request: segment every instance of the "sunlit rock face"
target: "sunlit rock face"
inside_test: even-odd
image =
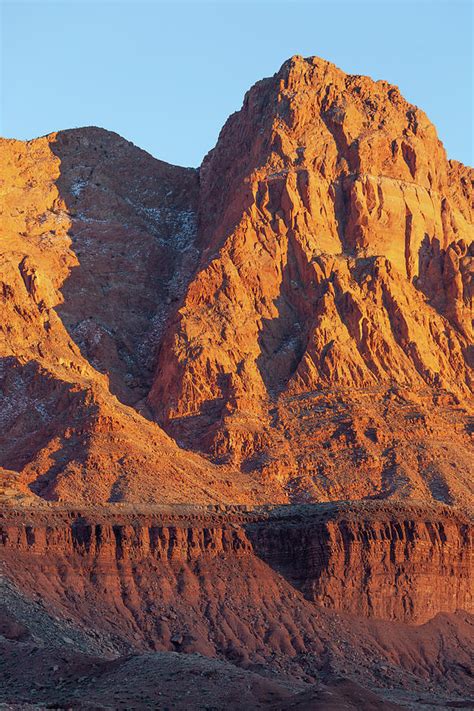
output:
[[[3,140],[0,145],[2,169],[2,230],[0,354],[0,462],[8,489],[20,495],[72,501],[217,501],[255,503],[396,497],[472,503],[470,431],[472,336],[472,170],[448,159],[433,127],[423,112],[406,102],[394,85],[346,74],[322,59],[293,57],[271,78],[260,81],[246,94],[242,109],[227,120],[217,144],[197,171],[161,163],[117,135],[97,128],[73,129],[28,142]]]
[[[56,133],[30,142],[3,140],[0,144],[2,171],[0,292],[2,315],[0,326],[0,462],[3,490],[30,500],[35,496],[71,502],[130,501],[249,501],[261,497],[247,476],[233,477],[196,455],[185,453],[152,421],[144,399],[151,383],[156,348],[166,323],[181,298],[197,260],[196,233],[198,183],[197,170],[178,168],[158,161],[115,134],[95,127]]]
[[[200,170],[199,267],[161,344],[154,383],[148,401],[160,423],[189,446],[276,480],[293,496],[332,498],[396,495],[453,499],[462,497],[469,480],[468,438],[464,417],[472,383],[469,363],[472,304],[472,207],[470,201],[473,171],[449,161],[433,127],[423,112],[405,101],[396,87],[361,76],[349,76],[322,59],[294,57],[273,77],[257,83],[246,95],[242,109],[227,120],[214,150],[206,157]],[[455,472],[449,461],[459,462]]]

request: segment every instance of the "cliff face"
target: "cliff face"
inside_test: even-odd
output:
[[[94,128],[66,131],[27,142],[1,141],[2,187],[0,370],[0,461],[4,479],[18,492],[67,501],[218,501],[246,503],[398,497],[454,503],[472,501],[470,432],[472,353],[472,170],[448,159],[433,127],[421,110],[407,103],[393,85],[346,74],[322,59],[294,57],[273,77],[257,83],[246,95],[242,109],[228,119],[215,146],[198,171],[171,166],[156,160],[113,133]]]
[[[0,410],[0,486],[11,494],[74,501],[138,500],[143,501],[251,501],[255,487],[246,476],[228,479],[228,473],[191,454],[186,454],[148,417],[143,398],[150,384],[155,347],[170,310],[178,299],[198,253],[194,245],[197,202],[197,172],[163,164],[111,132],[93,128],[68,131],[28,142],[1,140],[2,185],[0,248]]]
[[[470,521],[467,517],[447,506],[364,504],[294,506],[255,510],[232,507],[137,507],[113,505],[72,510],[54,505],[4,509],[0,512],[0,555],[2,562],[0,620],[3,679],[10,691],[20,688],[23,701],[33,686],[39,699],[46,699],[49,686],[69,705],[81,692],[90,704],[101,688],[105,694],[108,670],[117,670],[110,689],[113,706],[118,704],[117,686],[128,673],[127,660],[135,659],[134,688],[142,705],[147,697],[156,700],[157,666],[170,669],[162,689],[173,689],[169,677],[178,674],[177,697],[182,691],[180,665],[189,659],[198,678],[216,656],[241,675],[246,670],[269,680],[276,674],[287,689],[295,683],[309,685],[301,704],[313,708],[313,695],[333,679],[345,678],[381,693],[387,702],[401,698],[421,703],[466,702],[473,676],[470,671],[472,626]],[[222,686],[231,670],[222,668],[217,678]],[[360,697],[354,708],[367,708],[365,697]],[[274,708],[274,694],[261,703]],[[331,693],[335,709],[345,704]],[[30,660],[25,680],[24,655]],[[33,685],[37,678],[42,678],[40,691]],[[241,679],[242,695],[249,685]],[[154,686],[148,689],[148,673]]]
[[[283,480],[291,491],[320,498],[353,498],[400,493],[438,498],[436,490],[445,487],[444,500],[457,499],[470,477],[460,404],[470,399],[469,347],[472,299],[472,208],[469,196],[473,172],[448,160],[434,129],[422,111],[404,101],[396,86],[347,75],[323,60],[294,57],[271,79],[260,81],[247,93],[242,109],[228,120],[213,151],[207,156],[200,170],[200,221],[197,241],[203,248],[199,268],[160,349],[155,380],[148,400],[161,423],[175,436],[217,457]],[[460,414],[455,453],[461,469],[455,473],[439,448],[434,431],[447,431]],[[412,417],[421,425],[415,445],[403,430]],[[296,414],[294,401],[304,397],[307,415]],[[308,415],[311,420],[309,440],[305,433]],[[340,473],[350,473],[350,485]]]
[[[220,565],[226,570],[242,568],[244,578],[261,576],[272,589],[280,575],[307,599],[327,608],[366,617],[421,623],[428,621],[439,612],[472,611],[472,546],[470,521],[460,514],[412,507],[402,512],[381,506],[371,506],[368,510],[328,508],[315,511],[304,508],[266,515],[237,512],[218,516],[203,512],[199,515],[161,517],[111,514],[95,521],[86,516],[43,521],[40,512],[28,522],[4,514],[1,530],[4,560],[15,576],[25,577],[24,566],[28,576],[41,574],[47,578],[46,594],[61,594],[54,580],[66,577],[71,587],[78,591],[77,606],[87,605],[86,596],[98,596],[101,605],[117,606],[145,619],[147,615],[143,599],[150,583],[154,608],[169,605],[176,593],[176,604],[205,599],[213,585]],[[243,584],[247,594],[255,597],[255,607],[267,605],[259,598],[264,593],[235,580],[233,584]],[[205,583],[201,578],[204,570],[213,572]]]
[[[472,610],[472,534],[470,524],[463,519],[423,516],[417,511],[396,514],[384,509],[377,514],[367,518],[339,513],[334,518],[321,522],[305,522],[303,518],[292,525],[278,524],[258,528],[252,540],[257,554],[280,572],[310,599],[323,606],[362,616],[421,623],[430,619],[441,611]]]

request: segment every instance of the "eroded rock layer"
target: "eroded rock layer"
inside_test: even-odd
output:
[[[280,478],[289,490],[320,498],[351,498],[397,494],[458,500],[469,487],[469,445],[464,426],[472,382],[470,367],[472,300],[472,171],[448,160],[434,128],[422,111],[407,103],[394,85],[345,74],[324,60],[294,57],[274,77],[257,83],[246,95],[242,109],[228,119],[214,150],[206,158],[200,170],[200,223],[197,240],[203,249],[198,270],[161,347],[155,381],[148,399],[163,426],[190,446],[211,452],[215,457]],[[440,445],[440,433],[455,430],[455,447]],[[414,440],[407,434],[413,422],[418,430]],[[295,400],[304,399],[304,415]],[[457,459],[456,472],[447,459]]]
[[[356,708],[367,708],[375,690],[382,709],[403,698],[410,709],[443,703],[448,707],[468,704],[472,689],[470,642],[472,636],[471,519],[447,506],[378,504],[331,504],[253,509],[242,507],[136,507],[113,505],[72,510],[54,505],[4,509],[0,512],[0,552],[2,563],[0,619],[1,677],[9,687],[2,700],[32,699],[32,687],[38,700],[78,702],[82,697],[119,708],[144,708],[164,702],[162,696],[176,699],[188,685],[182,674],[205,675],[199,687],[206,698],[193,697],[196,708],[206,708],[215,691],[207,687],[207,670],[213,669],[221,686],[234,694],[240,690],[243,706],[254,693],[263,708],[280,708],[275,702],[282,694],[281,708],[314,708],[326,684],[333,690],[321,699],[321,709],[340,708],[350,700],[334,694],[345,678]],[[122,686],[122,675],[135,668],[133,691]],[[18,659],[28,653],[28,671],[19,676]],[[226,708],[221,695],[214,707]],[[33,684],[40,673],[41,689]]]
[[[137,514],[119,513],[113,510],[93,513],[61,512],[53,515],[43,511],[3,512],[0,528],[4,559],[18,577],[45,575],[48,588],[60,593],[53,580],[65,575],[70,580],[67,589],[76,589],[78,606],[89,606],[94,595],[138,619],[146,615],[148,592],[153,591],[155,615],[160,606],[170,604],[172,592],[167,585],[174,577],[183,603],[204,604],[219,567],[239,566],[276,571],[308,599],[324,607],[366,617],[422,623],[442,612],[472,611],[472,529],[469,517],[442,507],[367,505],[331,505],[318,506],[282,507],[268,513],[235,509],[225,514],[190,508]],[[214,571],[205,585],[201,575],[208,568]]]
[[[23,497],[33,494],[48,499],[82,502],[127,499],[131,501],[253,501],[259,487],[244,476],[218,469],[194,454],[185,453],[151,420],[143,399],[149,388],[156,342],[190,275],[198,250],[194,247],[198,173],[159,162],[117,135],[93,127],[54,134],[29,142],[1,140],[2,188],[0,242],[0,461],[2,490]]]
[[[157,160],[116,135],[98,128],[74,129],[27,142],[1,140],[1,177],[0,466],[8,495],[68,501],[231,502],[247,503],[397,498],[472,504],[472,170],[448,159],[429,119],[388,83],[346,74],[322,59],[293,57],[271,78],[258,82],[246,95],[242,109],[229,118],[216,145],[198,170],[174,167]]]

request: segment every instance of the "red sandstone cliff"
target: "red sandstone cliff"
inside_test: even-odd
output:
[[[452,512],[448,507],[430,508],[410,505],[399,507],[375,504],[365,506],[283,507],[269,514],[236,510],[221,514],[190,509],[134,513],[106,510],[79,513],[42,510],[4,511],[0,517],[0,541],[6,571],[24,587],[31,578],[43,580],[40,587],[62,605],[68,605],[59,584],[54,583],[58,576],[69,580],[66,590],[75,589],[75,604],[79,610],[88,608],[95,597],[99,606],[113,606],[146,623],[148,606],[145,599],[149,596],[155,612],[171,604],[195,606],[195,613],[215,600],[211,590],[224,569],[245,568],[242,580],[232,572],[233,585],[248,585],[247,575],[260,576],[261,590],[251,587],[244,593],[254,597],[255,609],[266,608],[261,596],[275,584],[277,574],[310,600],[324,607],[359,616],[422,624],[441,612],[472,611],[472,523],[465,514]]]
[[[344,73],[322,59],[294,57],[273,77],[257,83],[246,95],[242,110],[231,116],[199,171],[163,164],[114,134],[95,128],[67,131],[28,142],[2,141],[0,383],[0,464],[7,489],[59,500],[206,501],[248,502],[406,497],[451,503],[472,501],[470,430],[472,270],[472,170],[449,160],[425,114],[404,100],[395,86]]]
[[[434,128],[422,111],[404,101],[396,87],[364,77],[348,76],[324,60],[294,57],[273,77],[257,83],[246,95],[242,110],[231,116],[200,170],[200,220],[197,240],[203,249],[198,270],[160,347],[156,375],[148,400],[161,424],[193,448],[211,452],[218,461],[228,461],[280,481],[291,494],[325,499],[398,495],[454,501],[471,494],[468,434],[465,428],[472,378],[470,366],[472,299],[472,171],[448,160]]]
[[[436,688],[436,703],[466,704],[472,678],[470,670],[472,547],[470,518],[446,506],[358,504],[280,507],[270,511],[185,507],[151,507],[147,510],[115,505],[78,510],[62,509],[55,505],[0,511],[0,555],[2,562],[0,621],[2,664],[0,676],[24,695],[34,684],[33,670],[43,683],[36,700],[69,695],[69,701],[82,693],[90,701],[101,690],[114,696],[127,674],[127,660],[137,659],[133,690],[156,699],[157,665],[181,676],[173,693],[178,697],[185,683],[179,671],[186,658],[196,674],[206,667],[205,658],[219,658],[231,666],[220,669],[218,678],[222,686],[239,668],[266,680],[276,673],[288,690],[301,681],[308,685],[302,708],[315,708],[313,698],[323,679],[327,684],[343,676],[383,694],[386,701],[405,698],[428,704]],[[118,670],[112,688],[105,687],[107,664]],[[28,671],[19,676],[16,666],[28,652]],[[84,659],[84,650],[99,651],[102,658]],[[40,649],[44,670],[35,655],[42,634],[45,638]],[[160,682],[168,694],[173,686],[169,678]],[[34,632],[35,649],[28,648],[29,630]],[[150,664],[155,686],[147,686]],[[369,708],[361,697],[355,708]],[[239,679],[241,692],[248,688],[244,679]],[[336,697],[334,709],[343,707]],[[90,686],[82,687],[91,675]]]
[[[113,133],[92,128],[62,132],[26,143],[2,140],[0,147],[2,170],[0,292],[1,307],[0,332],[0,463],[3,489],[24,494],[28,488],[44,498],[79,501],[129,500],[142,501],[235,501],[259,499],[258,487],[247,477],[221,470],[191,453],[185,453],[149,418],[143,399],[149,388],[154,351],[168,313],[181,294],[196,257],[194,249],[197,172],[163,164]]]

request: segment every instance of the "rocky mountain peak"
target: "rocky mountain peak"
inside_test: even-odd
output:
[[[229,118],[198,172],[162,163],[115,134],[95,127],[58,132],[30,142],[2,141],[2,306],[7,317],[1,333],[3,430],[1,467],[42,497],[69,499],[93,494],[102,499],[187,497],[194,486],[200,501],[224,496],[225,500],[315,500],[375,497],[409,497],[457,501],[470,491],[468,425],[471,391],[472,237],[472,169],[448,160],[434,128],[422,111],[405,101],[396,86],[346,74],[323,59],[294,56],[272,77],[257,82],[246,94],[242,108]],[[37,415],[24,419],[20,403]],[[154,485],[157,468],[167,485]]]

